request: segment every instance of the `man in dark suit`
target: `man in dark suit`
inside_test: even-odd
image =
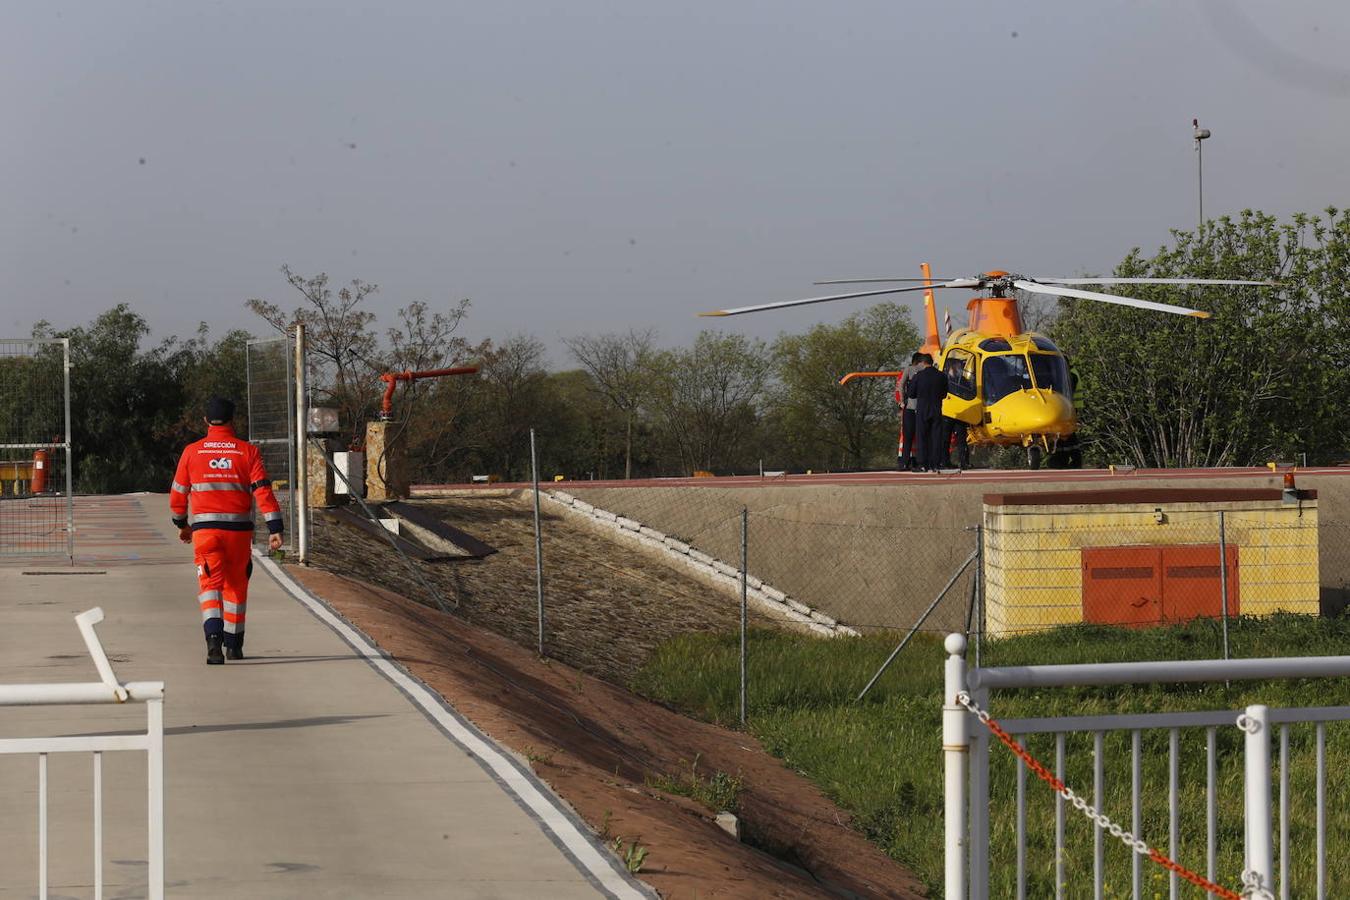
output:
[[[906,396],[915,400],[915,425],[920,465],[923,471],[937,471],[941,463],[946,432],[942,411],[942,402],[947,394],[947,376],[934,367],[931,355],[924,353],[921,360],[922,369],[907,381]]]

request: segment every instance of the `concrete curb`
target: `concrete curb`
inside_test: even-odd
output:
[[[636,545],[665,556],[667,562],[681,568],[720,589],[730,590],[739,598],[740,573],[737,567],[637,521],[596,507],[562,491],[542,490],[541,498],[561,508],[564,513],[578,517],[615,540]],[[803,632],[825,637],[856,637],[860,634],[857,630],[769,585],[759,578],[747,573],[747,597],[758,609],[795,626]]]
[[[561,796],[524,764],[519,754],[500,744],[459,713],[448,700],[411,673],[327,603],[298,582],[277,563],[256,548],[253,553],[254,561],[279,587],[335,633],[464,752],[471,756],[514,803],[527,814],[594,888],[607,897],[629,900],[654,900],[656,891],[627,872],[595,833]]]

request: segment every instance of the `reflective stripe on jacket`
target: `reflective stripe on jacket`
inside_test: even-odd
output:
[[[258,448],[249,442],[239,439],[229,425],[211,425],[205,438],[188,445],[181,455],[170,491],[170,506],[175,526],[250,532],[253,528],[252,506],[255,499],[271,533],[283,532],[283,517],[267,476]]]

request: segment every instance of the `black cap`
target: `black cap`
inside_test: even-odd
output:
[[[205,408],[205,416],[208,422],[215,423],[227,423],[233,420],[235,412],[235,405],[232,400],[213,395],[207,402]]]

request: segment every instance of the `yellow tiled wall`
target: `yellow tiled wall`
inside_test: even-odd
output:
[[[1319,607],[1318,513],[1315,499],[1298,504],[1264,501],[1176,504],[1131,503],[1088,506],[984,506],[984,568],[987,630],[997,636],[1081,622],[1083,594],[1081,548],[1201,544],[1218,544],[1218,511],[1224,511],[1226,544],[1238,547],[1238,594],[1243,615],[1266,615],[1280,610],[1317,615]],[[1162,509],[1162,523],[1158,522],[1156,510]]]

